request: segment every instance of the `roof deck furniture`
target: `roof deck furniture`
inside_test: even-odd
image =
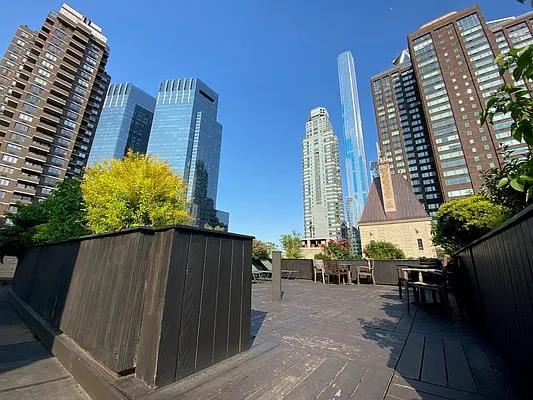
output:
[[[298,277],[298,273],[300,273],[296,270],[281,270],[281,277],[284,278],[289,279],[292,277],[295,279],[299,278]],[[268,260],[261,260],[261,262],[270,273],[272,273],[272,265],[270,261]]]
[[[325,264],[326,269],[329,274],[337,277],[337,284],[345,283],[344,284],[348,283],[351,284],[351,277],[350,268],[349,264],[341,262],[337,260],[328,260]]]
[[[343,278],[345,275],[345,279],[343,283],[351,285],[352,283],[352,270],[353,266],[351,262],[346,260],[339,260],[338,263],[339,272]]]
[[[260,281],[271,280],[272,275],[272,271],[262,271],[258,270],[253,263],[251,267],[252,269],[252,278],[256,280],[256,281]]]
[[[406,309],[408,314],[410,311],[410,307],[409,288],[413,288],[414,291],[419,291],[422,295],[427,290],[431,291],[434,294],[439,293],[441,304],[446,307],[448,306],[446,276],[445,271],[439,269],[421,268],[403,268],[406,298]],[[416,280],[411,280],[409,277],[409,273],[415,273]],[[426,282],[424,280],[424,275],[429,276],[432,283]],[[415,301],[419,297],[415,295]]]
[[[329,284],[329,272],[327,275],[323,259],[321,260],[313,260],[313,265],[314,281],[316,282],[317,278],[317,274],[321,274],[322,282],[324,284],[325,284],[326,276]]]
[[[429,258],[420,259],[416,268],[435,269],[442,270],[442,264],[439,259]],[[402,285],[405,283],[403,269],[409,268],[413,268],[414,266],[410,264],[397,264],[396,266],[398,274],[398,285],[399,297],[402,301]]]
[[[365,276],[372,279],[372,283],[375,287],[374,266],[374,260],[372,259],[365,259],[367,260],[367,264],[368,265],[364,266],[359,265],[355,266],[357,275],[356,279],[357,281],[357,285],[361,284],[360,283],[360,278],[361,276]]]

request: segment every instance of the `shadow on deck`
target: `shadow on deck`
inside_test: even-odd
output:
[[[512,399],[517,398],[506,378],[502,362],[492,353],[478,333],[465,321],[445,315],[431,307],[425,309],[413,307],[411,315],[406,313],[395,288],[382,286],[349,286],[325,285],[302,280],[283,282],[285,292],[282,303],[273,305],[271,301],[271,286],[267,283],[255,284],[253,288],[251,322],[251,349],[176,383],[139,398],[154,399],[319,399]],[[18,398],[22,390],[46,390],[58,398],[84,397],[82,391],[64,369],[33,337],[26,327],[16,322],[18,316],[4,313],[0,318],[3,333],[11,330],[9,337],[18,337],[17,342],[0,346],[0,389],[0,398]],[[69,392],[54,392],[56,386]],[[13,360],[5,361],[11,350]],[[21,358],[20,351],[27,355]]]
[[[281,304],[272,305],[270,284],[262,283],[253,286],[252,307],[252,330],[253,344],[251,350],[158,392],[157,399],[177,398],[184,399],[427,399],[514,399],[503,373],[500,360],[490,351],[483,340],[469,324],[449,318],[435,309],[412,309],[411,315],[407,314],[394,288],[382,286],[348,286],[324,285],[307,281],[284,281],[284,297]]]
[[[57,359],[53,357],[33,335],[8,302],[7,293],[9,285],[0,287],[0,400],[38,398],[43,400],[50,399],[90,399],[83,390],[61,364]]]

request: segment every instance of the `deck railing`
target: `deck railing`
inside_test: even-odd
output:
[[[376,284],[389,285],[396,285],[398,282],[398,275],[396,266],[400,264],[416,266],[420,265],[419,260],[375,260],[374,264]],[[298,271],[298,279],[308,279],[313,280],[313,260],[307,259],[282,259],[281,267],[284,270]],[[349,262],[363,266],[368,264],[366,260],[349,261]]]
[[[524,378],[533,372],[533,287],[533,204],[499,227],[457,252],[454,256],[458,265],[460,292],[474,316],[479,322],[514,370]]]

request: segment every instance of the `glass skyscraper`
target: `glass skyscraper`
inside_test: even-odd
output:
[[[358,237],[356,227],[363,211],[369,188],[369,174],[366,161],[361,118],[354,61],[351,51],[345,51],[339,55],[337,60],[340,92],[344,126],[346,179],[347,183],[346,212],[348,231],[357,252],[360,252],[357,247]]]
[[[222,126],[217,120],[218,94],[197,78],[180,78],[182,79],[166,80],[160,84],[147,152],[157,156],[170,163],[173,169],[181,176],[187,184],[188,190],[188,197],[191,203],[191,212],[196,226],[202,227],[206,224],[213,225],[227,225],[228,217],[227,213],[217,212],[216,205],[222,133]]]
[[[111,158],[122,158],[129,149],[141,153],[146,153],[156,99],[135,86],[128,83],[110,84],[94,139],[88,162],[89,165]]]

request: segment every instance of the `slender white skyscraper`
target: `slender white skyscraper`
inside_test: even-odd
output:
[[[360,109],[357,86],[354,60],[350,51],[345,51],[339,55],[337,60],[340,91],[344,126],[345,148],[345,162],[347,186],[346,208],[347,214],[347,223],[349,228],[357,227],[360,218],[363,211],[369,188],[369,173],[366,161]]]
[[[326,109],[322,107],[318,107],[311,110],[306,126],[306,135],[303,141],[302,148],[303,178],[304,220],[306,239],[339,239],[343,238],[344,216],[342,198],[342,183],[340,174],[338,141],[329,119],[329,115]]]

